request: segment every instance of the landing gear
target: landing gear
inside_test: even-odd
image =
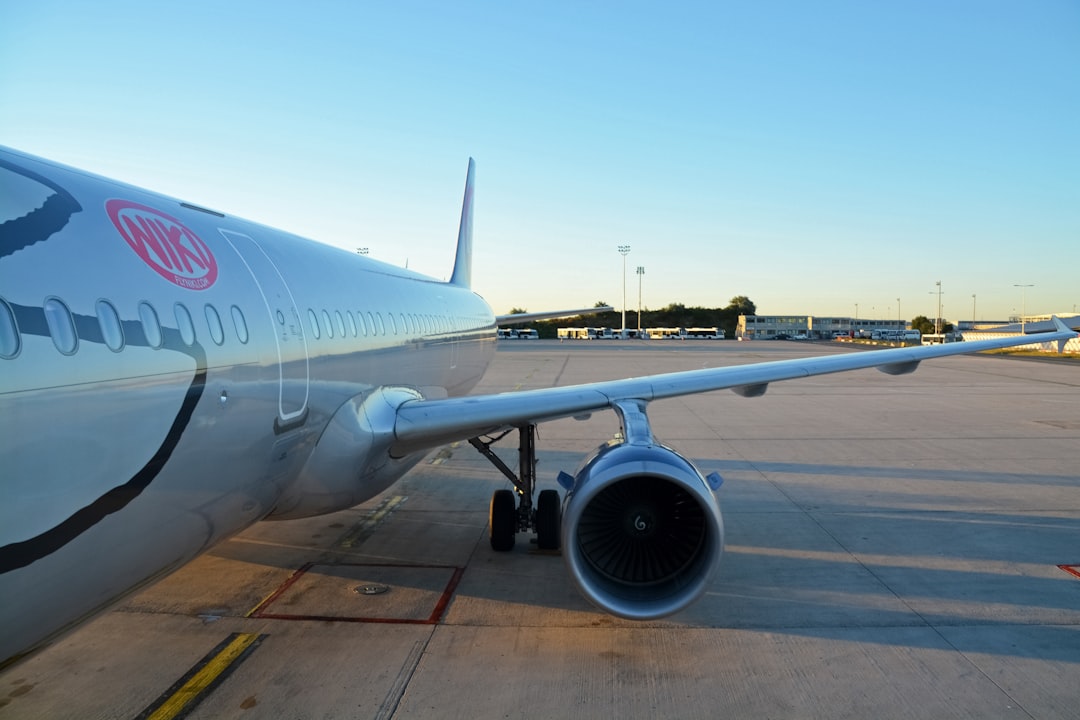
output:
[[[514,493],[507,489],[499,489],[494,492],[490,503],[489,516],[490,542],[493,549],[500,552],[510,551],[514,546],[517,527],[517,515]]]
[[[532,503],[536,483],[535,470],[536,462],[535,445],[536,425],[519,426],[519,473],[515,474],[489,447],[505,436],[508,432],[486,441],[475,436],[468,441],[513,483],[514,490],[504,489],[496,490],[491,499],[489,513],[490,543],[495,551],[510,551],[514,546],[516,532],[536,531],[538,548],[546,550],[558,550],[560,543],[561,521],[561,505],[558,490],[544,490],[539,493],[535,510]],[[519,501],[515,506],[515,491]]]
[[[561,505],[558,491],[550,489],[539,492],[535,521],[538,548],[544,550],[558,550],[560,545],[561,521]]]

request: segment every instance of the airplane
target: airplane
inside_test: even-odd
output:
[[[471,285],[475,162],[469,161],[452,275],[444,281],[7,148],[0,148],[0,586],[0,666],[10,665],[257,522],[313,516],[347,509],[386,490],[435,447],[466,440],[495,463],[514,487],[495,490],[489,506],[490,544],[497,551],[510,550],[518,533],[534,531],[540,548],[561,549],[572,581],[594,605],[619,617],[644,620],[675,614],[702,596],[723,552],[724,528],[715,494],[722,480],[656,440],[647,414],[649,402],[726,388],[752,398],[777,381],[873,367],[893,375],[911,372],[925,359],[1040,342],[1056,342],[1058,351],[1076,334],[1055,317],[1052,331],[1038,335],[760,363],[500,394],[470,395],[494,356],[497,324],[582,311],[497,316]],[[565,491],[536,489],[536,424],[606,410],[617,412],[622,430],[557,481]],[[517,431],[520,467],[515,471],[494,455],[491,439]]]

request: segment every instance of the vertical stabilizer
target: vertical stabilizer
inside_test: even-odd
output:
[[[471,157],[468,163],[468,168],[454,267],[450,283],[464,287],[471,287],[472,245],[473,210],[475,163]]]

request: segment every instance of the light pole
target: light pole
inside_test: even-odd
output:
[[[941,335],[941,316],[942,312],[941,303],[941,297],[942,293],[941,286],[941,282],[940,280],[936,282],[937,289],[936,293],[938,297],[937,314],[935,321],[935,335]],[[935,291],[932,291],[927,294],[935,294]]]
[[[905,324],[902,319],[902,315],[900,303],[901,301],[900,297],[896,298],[898,310],[898,322],[900,331],[905,329]]]
[[[1026,310],[1026,289],[1035,285],[1031,284],[1014,284],[1014,287],[1020,287],[1022,290],[1022,302],[1021,325],[1021,334],[1025,334]]]
[[[972,294],[973,306],[973,315],[972,328],[974,329],[976,322],[977,315],[976,310],[976,294]]]
[[[636,272],[639,278],[639,296],[638,301],[637,324],[638,337],[640,338],[641,334],[641,322],[642,300],[642,281],[645,270],[644,266],[637,266]]]
[[[622,315],[622,324],[621,331],[625,334],[626,324],[625,320],[626,308],[626,257],[630,250],[630,245],[618,245],[618,252],[622,255],[623,261],[623,292]]]

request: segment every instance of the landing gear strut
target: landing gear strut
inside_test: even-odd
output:
[[[516,475],[489,447],[511,431],[486,441],[476,436],[468,441],[513,483],[514,490],[504,489],[496,490],[491,499],[489,514],[490,540],[493,549],[497,551],[510,551],[514,546],[516,533],[535,529],[537,546],[541,549],[554,550],[559,548],[561,525],[561,504],[558,491],[549,489],[540,492],[534,509],[536,453],[535,448],[536,425],[530,424],[518,428],[519,438],[519,471]],[[515,491],[519,502],[515,504]]]

